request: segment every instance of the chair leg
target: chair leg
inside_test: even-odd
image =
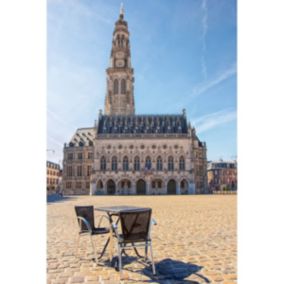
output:
[[[148,242],[146,242],[145,249],[145,261],[149,260],[148,259]]]
[[[150,242],[150,250],[152,265],[152,270],[154,275],[156,275],[156,271],[154,262],[153,253],[152,246],[152,242]]]
[[[96,264],[98,264],[97,254],[96,249],[96,243],[95,245],[92,239],[92,235],[90,233],[90,240],[92,245],[93,251],[94,256]]]

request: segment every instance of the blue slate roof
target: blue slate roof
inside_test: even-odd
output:
[[[187,134],[188,132],[186,116],[184,115],[102,115],[99,117],[98,128],[98,134]]]

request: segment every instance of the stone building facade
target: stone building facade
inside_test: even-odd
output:
[[[64,194],[89,194],[90,188],[90,178],[93,166],[94,156],[94,146],[95,130],[92,126],[91,128],[82,128],[78,129],[74,135],[69,143],[64,145],[63,173],[63,183],[62,183]]]
[[[124,12],[122,8],[113,33],[109,67],[106,69],[107,81],[107,91],[105,99],[105,109],[104,114],[100,111],[98,121],[92,128],[78,129],[68,145],[64,146],[64,163],[63,180],[65,194],[90,194],[94,195],[111,194],[190,194],[207,192],[207,171],[206,144],[198,139],[195,130],[187,120],[185,109],[179,114],[139,115],[135,114],[134,91],[134,71],[131,65],[130,45],[128,27],[127,23],[124,19]],[[80,159],[76,158],[80,152],[87,153],[93,152],[93,159],[86,159],[86,154]],[[85,132],[92,133],[87,140],[82,137]],[[86,169],[92,167],[92,174],[88,169],[86,175]],[[78,171],[78,167],[82,167],[82,171]]]
[[[237,162],[235,161],[224,161],[220,160],[222,161],[217,161],[209,162],[208,165],[207,176],[208,174],[208,182],[209,190],[210,192],[224,190],[231,190],[236,191],[237,189]]]
[[[46,164],[46,168],[47,186],[47,193],[49,194],[55,192],[59,184],[59,181],[61,177],[61,172],[60,165],[56,163],[49,161],[47,161]]]

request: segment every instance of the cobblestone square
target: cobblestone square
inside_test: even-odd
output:
[[[47,208],[47,284],[72,283],[186,283],[190,284],[213,283],[228,284],[237,283],[237,203],[237,195],[180,195],[178,196],[74,196],[66,197],[62,200],[48,203]],[[151,275],[151,267],[134,258],[134,254],[124,259],[123,280],[116,270],[108,265],[106,257],[101,260],[101,265],[96,266],[92,259],[92,251],[89,237],[81,237],[78,255],[76,251],[76,243],[78,231],[78,227],[75,215],[74,205],[91,205],[95,206],[120,205],[127,205],[151,207],[153,211],[153,216],[159,225],[153,227],[152,235],[154,258],[158,272],[156,276]],[[102,248],[107,236],[96,236],[98,251]],[[164,264],[169,264],[172,268],[165,273],[161,273]],[[95,212],[96,220],[104,212]],[[104,221],[104,226],[109,225]]]

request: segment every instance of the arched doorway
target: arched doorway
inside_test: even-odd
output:
[[[120,194],[130,194],[131,188],[131,181],[127,179],[125,179],[121,180],[118,184],[118,189]]]
[[[113,180],[108,180],[107,185],[107,194],[112,195],[114,195],[115,194],[116,188],[115,184]]]
[[[187,194],[188,192],[188,183],[186,179],[183,179],[180,184],[181,194]]]
[[[162,192],[163,183],[162,179],[156,178],[158,179],[153,179],[151,182],[151,186],[152,194],[161,194]]]
[[[98,194],[102,194],[103,192],[103,182],[100,180],[99,180],[96,185],[96,193]]]
[[[167,187],[167,194],[176,194],[176,184],[175,180],[172,179],[168,182]]]
[[[137,195],[146,195],[146,182],[143,180],[141,179],[137,181],[136,187],[136,191]]]

